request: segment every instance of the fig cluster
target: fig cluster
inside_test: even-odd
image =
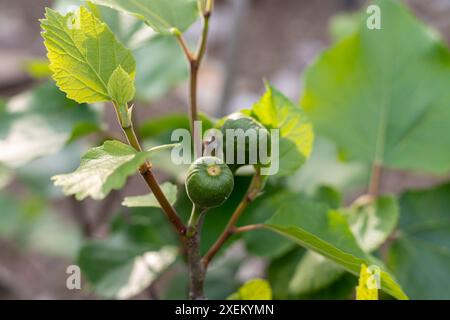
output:
[[[220,127],[223,137],[223,147],[224,159],[213,157],[202,157],[196,160],[190,167],[187,173],[186,180],[186,187],[187,195],[195,206],[200,209],[205,209],[217,207],[221,205],[228,199],[234,188],[234,172],[240,167],[246,165],[253,165],[258,166],[267,165],[267,158],[260,154],[261,142],[266,143],[265,149],[267,156],[270,154],[270,135],[268,131],[261,123],[250,117],[240,114],[234,114],[225,119],[221,128]],[[247,133],[253,131],[253,138],[246,134],[245,138],[229,135],[227,130],[237,133]],[[234,155],[227,157],[227,154],[231,149]],[[255,154],[251,155],[251,151],[257,154],[255,159]],[[242,152],[239,158],[239,152]]]
[[[221,128],[223,139],[223,150],[225,162],[234,168],[238,168],[247,165],[254,165],[259,166],[268,164],[268,158],[270,154],[270,147],[271,141],[269,131],[259,122],[251,117],[239,113],[235,113],[228,117]],[[230,150],[233,154],[229,155]],[[242,156],[239,158],[239,153]]]

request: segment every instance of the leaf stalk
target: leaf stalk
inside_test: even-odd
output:
[[[179,235],[184,235],[186,231],[186,228],[174,208],[170,203],[161,188],[159,183],[154,175],[152,171],[152,165],[148,160],[138,169],[142,177],[143,177],[149,188],[153,193],[161,206],[162,210]],[[116,103],[114,103],[121,126],[129,144],[131,146],[137,151],[141,152],[142,148],[135,132],[131,117],[131,113],[126,105],[125,107],[126,113],[128,116],[128,121],[123,121],[122,117],[124,112],[119,110]]]

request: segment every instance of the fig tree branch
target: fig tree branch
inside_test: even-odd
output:
[[[194,148],[195,159],[199,158],[202,152],[201,147],[197,147],[196,140],[195,123],[198,119],[197,93],[198,81],[198,75],[200,66],[206,51],[207,41],[209,30],[209,22],[211,14],[213,8],[214,0],[207,0],[204,8],[202,8],[203,24],[202,34],[195,55],[190,51],[188,46],[181,33],[177,31],[176,37],[189,63],[190,69],[190,80],[189,99],[190,103],[189,110],[191,135]],[[189,298],[195,300],[200,299],[204,299],[203,289],[206,269],[200,253],[200,237],[202,224],[204,217],[204,212],[197,209],[194,205],[188,228],[184,227],[184,244],[188,262],[189,276]]]
[[[200,241],[201,231],[204,219],[204,211],[195,209],[192,209],[197,212],[196,219],[190,221],[191,227],[187,231],[185,238],[185,247],[187,258],[189,277],[189,299],[194,300],[205,300],[204,291],[204,284],[206,273],[206,269],[202,261],[200,251]]]
[[[236,224],[237,222],[248,206],[258,195],[261,190],[262,186],[262,181],[261,177],[260,170],[258,169],[252,180],[248,189],[244,197],[239,204],[232,215],[223,232],[217,240],[202,259],[204,265],[206,269],[210,262],[222,247],[227,240],[235,233],[236,229]]]
[[[192,139],[195,139],[194,134],[194,122],[198,120],[198,105],[197,101],[198,75],[201,63],[206,51],[210,20],[213,8],[214,0],[208,0],[204,11],[202,14],[203,24],[202,33],[198,45],[197,50],[195,54],[192,53],[189,48],[180,31],[175,34],[178,42],[184,53],[189,63],[190,69],[190,83],[189,96],[190,104],[189,108],[190,118],[190,126]],[[201,150],[194,149],[196,159],[200,156]]]
[[[189,61],[189,63],[195,59],[186,42],[182,34],[177,32],[175,36],[188,61]]]
[[[179,235],[184,235],[186,228],[172,205],[170,203],[163,192],[158,181],[157,180],[152,171],[152,167],[151,162],[147,161],[138,169],[142,177],[143,177],[149,188],[153,193],[155,197],[158,201],[163,211],[170,222],[176,230]],[[122,127],[122,129],[127,138],[129,145],[133,147],[136,151],[142,151],[142,148],[136,135],[131,119],[125,123],[119,116],[119,121]],[[120,113],[117,104],[114,103],[118,116]],[[127,110],[127,112],[129,107],[125,106]]]
[[[211,17],[213,6],[213,0],[209,0],[206,9],[203,13],[203,25],[202,34],[199,42],[197,51],[195,59],[196,60],[198,65],[200,65],[202,61],[206,51],[207,42],[209,30],[210,17]]]

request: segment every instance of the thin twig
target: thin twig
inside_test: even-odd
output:
[[[195,59],[192,54],[182,34],[181,33],[177,33],[175,36],[177,40],[185,55],[189,62],[193,61]]]
[[[260,191],[262,186],[260,171],[258,170],[254,176],[246,193],[244,197],[235,210],[225,228],[222,234],[205,255],[202,260],[206,269],[213,257],[214,257],[222,247],[227,240],[233,235],[236,229],[236,224],[238,220],[250,203],[256,198]]]
[[[201,63],[206,52],[209,29],[209,23],[212,12],[214,0],[208,0],[205,12],[203,12],[203,25],[202,34],[199,41],[196,53],[194,54],[191,52],[181,33],[177,32],[175,35],[177,40],[185,55],[189,63],[190,69],[190,83],[189,96],[190,104],[189,108],[190,120],[190,128],[193,141],[196,147],[195,138],[194,125],[198,118],[198,105],[197,101],[198,85],[198,75]],[[195,148],[194,147],[195,157],[196,158],[200,157],[201,153],[200,146]]]
[[[190,127],[192,139],[194,147],[194,151],[195,159],[200,158],[201,150],[197,147],[196,141],[195,122],[198,118],[197,99],[197,94],[198,74],[199,66],[196,60],[190,62],[190,122]]]
[[[212,13],[211,9],[206,8],[208,9],[203,13],[203,29],[201,37],[199,41],[197,52],[195,59],[197,61],[198,65],[200,65],[202,61],[206,51],[208,35],[209,31],[209,26],[210,18]]]
[[[151,164],[147,162],[140,167],[139,171],[161,206],[168,219],[173,226],[180,235],[184,235],[186,228],[174,208],[170,203],[163,192],[161,188],[159,183],[153,173],[151,169]]]
[[[253,225],[249,225],[235,228],[233,231],[234,234],[242,233],[257,230],[262,228],[265,226],[262,224],[251,224]]]

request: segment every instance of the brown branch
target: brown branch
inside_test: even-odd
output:
[[[175,36],[177,40],[185,55],[189,62],[193,61],[195,59],[192,54],[184,38],[181,33],[177,33]]]
[[[199,66],[198,62],[195,60],[190,62],[190,109],[189,107],[190,113],[190,128],[193,141],[195,158],[200,157],[201,151],[195,144],[196,134],[194,130],[195,126],[194,125],[198,118],[197,98],[197,94],[198,74]]]
[[[203,14],[203,25],[202,34],[199,41],[197,50],[195,54],[190,51],[188,46],[181,33],[179,32],[175,33],[176,38],[186,57],[189,63],[190,69],[190,79],[189,100],[190,128],[194,145],[195,146],[194,124],[198,119],[198,103],[197,99],[198,87],[198,77],[200,66],[206,52],[210,18],[212,13],[213,1],[209,0],[206,10]],[[198,158],[201,154],[201,150],[194,148],[195,158]]]
[[[198,65],[200,65],[204,56],[206,51],[208,35],[209,31],[209,24],[212,13],[212,7],[209,7],[205,9],[207,10],[203,13],[203,28],[201,37],[199,41],[197,52],[195,59],[198,63]],[[214,2],[210,1],[210,3]],[[209,5],[212,6],[211,4]]]
[[[168,219],[174,227],[179,234],[183,235],[187,229],[179,217],[174,208],[167,199],[162,190],[156,178],[151,170],[151,166],[149,163],[145,163],[140,169],[140,172],[150,189],[153,193],[161,206]]]
[[[197,92],[198,84],[198,74],[201,63],[205,54],[209,29],[209,22],[213,6],[214,0],[207,0],[205,11],[203,13],[203,28],[197,51],[195,56],[191,53],[181,34],[177,32],[176,37],[186,56],[189,62],[190,68],[190,88],[189,92],[190,98],[190,105],[189,109],[190,121],[190,126],[195,158],[200,157],[202,152],[201,148],[201,144],[196,144],[197,139],[195,130],[195,123],[198,119]],[[205,299],[203,291],[206,268],[202,260],[200,252],[200,234],[204,216],[201,212],[197,212],[194,206],[193,214],[190,221],[188,231],[184,230],[184,248],[187,256],[189,273],[189,298],[193,300]]]
[[[185,247],[187,255],[188,268],[189,272],[189,299],[194,300],[205,300],[204,291],[204,283],[206,275],[206,268],[202,262],[200,251],[200,239],[201,229],[203,224],[204,218],[204,214],[200,213],[200,217],[194,228],[194,234],[191,235],[187,234],[185,240]]]
[[[227,240],[235,233],[236,228],[236,224],[238,220],[250,203],[256,198],[260,191],[262,186],[260,171],[258,170],[254,176],[246,193],[244,197],[235,210],[225,228],[223,232],[218,239],[209,250],[203,258],[203,263],[206,269],[210,262],[222,247]]]

